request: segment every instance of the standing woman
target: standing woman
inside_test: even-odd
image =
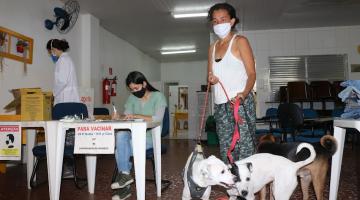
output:
[[[54,98],[54,105],[59,103],[72,102],[80,102],[80,97],[79,97],[77,80],[76,71],[72,60],[70,56],[66,53],[69,49],[69,45],[67,41],[55,39],[50,39],[47,43],[46,47],[51,58],[55,65],[53,94]],[[63,178],[71,178],[74,176],[73,171],[73,166],[75,165],[68,161],[64,163],[63,172]],[[65,145],[68,146],[73,146],[74,144],[75,132],[71,131],[66,134]]]
[[[166,107],[166,100],[163,94],[153,87],[142,73],[137,71],[134,71],[129,73],[126,79],[126,86],[131,93],[128,98],[125,104],[124,119],[142,119],[146,121],[153,121],[162,122]],[[118,172],[116,179],[111,185],[113,190],[112,200],[123,200],[129,198],[131,195],[130,185],[134,180],[130,174],[132,166],[130,159],[132,155],[131,132],[122,130],[116,133],[116,150],[115,155]],[[146,149],[152,148],[152,136],[149,130],[146,133]]]
[[[219,38],[215,43],[210,46],[208,54],[208,81],[213,85],[214,95],[215,111],[214,115],[216,122],[217,132],[220,142],[220,154],[223,161],[228,163],[227,152],[230,147],[234,130],[235,122],[233,114],[232,105],[236,99],[240,99],[241,103],[238,114],[243,120],[243,124],[239,126],[240,136],[240,140],[236,145],[232,155],[235,160],[243,159],[255,153],[254,137],[256,125],[256,116],[254,100],[254,96],[252,90],[256,79],[255,64],[251,47],[246,37],[238,35],[234,32],[234,27],[240,21],[236,16],[236,11],[233,6],[227,3],[218,3],[211,7],[208,13],[208,20],[212,23],[214,32]],[[231,101],[228,100],[219,82],[222,83]]]
[[[59,103],[70,102],[80,102],[76,72],[73,62],[70,56],[66,53],[69,49],[69,45],[67,41],[55,39],[52,39],[47,42],[47,49],[52,59],[55,64],[54,85],[53,91],[54,99],[54,105]]]

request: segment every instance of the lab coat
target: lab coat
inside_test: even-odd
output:
[[[57,103],[72,102],[80,102],[80,98],[79,96],[77,79],[76,75],[76,71],[72,60],[68,54],[64,52],[61,55],[56,63],[55,70],[53,94],[54,96],[54,105],[59,104]]]

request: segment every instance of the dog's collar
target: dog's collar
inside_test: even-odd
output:
[[[195,161],[197,156],[199,155],[203,155],[203,153],[201,152],[194,151],[190,162],[186,173],[187,179],[188,184],[190,192],[190,197],[191,195],[192,199],[201,199],[203,196],[207,188],[208,187],[201,187],[193,181],[192,174],[192,170],[194,162]]]

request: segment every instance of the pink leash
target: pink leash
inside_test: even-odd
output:
[[[237,142],[240,141],[240,132],[238,127],[239,123],[241,125],[243,124],[243,120],[242,119],[238,113],[240,105],[240,98],[236,98],[235,102],[232,105],[233,111],[233,115],[235,120],[235,124],[234,131],[230,147],[227,152],[227,156],[230,163],[231,164],[235,163],[234,162],[233,158],[231,154],[231,153],[235,148]],[[219,81],[220,84],[229,102],[230,101],[231,101],[222,83]]]

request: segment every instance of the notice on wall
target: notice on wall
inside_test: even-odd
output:
[[[75,140],[74,153],[77,154],[113,154],[115,145],[114,130],[111,124],[94,124],[90,125],[80,125],[75,128]]]
[[[0,160],[21,160],[21,128],[20,124],[16,123],[12,124],[6,125],[0,125]]]
[[[92,119],[93,119],[94,101],[94,89],[92,88],[79,88],[80,101],[87,106],[88,114],[89,118]]]

